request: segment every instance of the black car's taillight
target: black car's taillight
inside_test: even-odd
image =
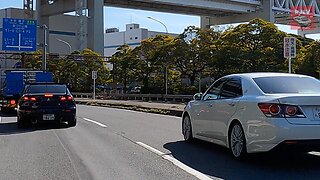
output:
[[[64,101],[62,102],[69,101],[73,101],[73,97],[71,96],[61,96],[60,99],[60,101]]]
[[[258,103],[258,106],[259,108],[266,117],[273,117],[298,118],[305,118],[305,116],[298,106],[292,105],[281,104],[275,103]]]
[[[28,96],[23,96],[22,99],[22,101],[36,101],[37,100],[36,97]]]

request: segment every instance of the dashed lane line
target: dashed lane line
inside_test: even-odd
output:
[[[84,119],[86,121],[93,123],[100,126],[104,128],[108,127],[107,126],[99,122],[86,118],[81,118]]]
[[[215,177],[210,177],[205,174],[202,173],[186,165],[172,156],[164,153],[148,145],[141,142],[137,142],[135,143],[146,149],[160,156],[164,159],[172,163],[176,166],[190,174],[196,177],[201,180],[222,180],[221,178]]]

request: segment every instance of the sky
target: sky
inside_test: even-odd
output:
[[[120,32],[125,30],[125,25],[129,23],[135,23],[140,24],[140,27],[148,29],[152,31],[156,31],[165,32],[164,26],[157,22],[147,18],[149,16],[162,22],[167,26],[169,32],[179,34],[183,32],[185,28],[191,25],[200,26],[200,16],[193,16],[176,14],[147,11],[120,8],[108,7],[104,7],[104,24],[105,28],[119,28]],[[11,7],[22,8],[23,4],[23,0],[0,0],[0,9]],[[278,25],[279,29],[286,32],[290,33],[297,34],[297,31],[290,30],[289,26]],[[306,36],[315,39],[320,39],[320,33],[315,35],[308,35]]]

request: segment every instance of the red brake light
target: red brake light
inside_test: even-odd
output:
[[[270,117],[274,117],[291,118],[305,118],[305,116],[302,111],[298,108],[298,106],[282,104],[270,103],[259,103],[258,105],[260,110],[262,111],[265,116]]]
[[[286,114],[290,116],[292,116],[296,115],[296,114],[298,110],[296,106],[287,106],[286,109]]]
[[[30,97],[31,102],[32,101],[36,101],[36,98],[34,97]]]
[[[62,101],[66,101],[67,98],[65,96],[61,96],[60,99]]]
[[[12,105],[16,104],[16,101],[15,100],[11,100],[10,103]]]
[[[24,96],[23,99],[25,101],[27,101],[29,98],[26,96]]]
[[[68,100],[71,101],[73,100],[73,97],[72,96],[68,96]]]
[[[53,97],[53,94],[47,94],[43,95],[46,97]]]
[[[273,104],[271,104],[269,108],[269,112],[273,115],[274,115],[274,116],[279,114],[281,110],[279,105]]]

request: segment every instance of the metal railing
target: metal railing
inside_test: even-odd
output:
[[[96,95],[96,99],[104,99],[123,100],[133,100],[152,101],[163,101],[182,102],[187,102],[193,99],[193,96],[191,95],[175,95],[155,94],[117,94],[101,93],[97,93]],[[93,98],[93,93],[72,93],[75,98]]]

